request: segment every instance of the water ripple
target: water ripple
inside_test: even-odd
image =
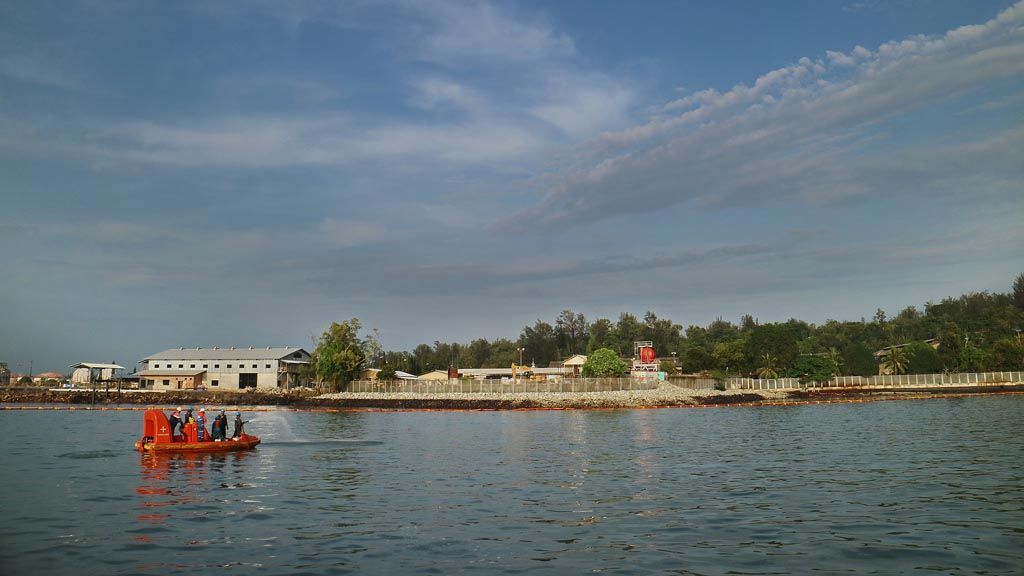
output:
[[[7,572],[62,574],[168,574],[215,571],[274,574],[453,573],[803,574],[1021,573],[1024,560],[1024,442],[1018,429],[1024,418],[1024,396],[748,409],[573,412],[395,413],[269,413],[252,424],[252,431],[269,439],[252,453],[146,457],[130,450],[138,413],[6,413],[0,416],[0,435],[11,438],[17,430],[39,430],[2,453],[7,479],[0,501],[9,525],[0,526],[0,565]],[[91,444],[68,445],[68,433]],[[44,426],[58,418],[62,427]]]

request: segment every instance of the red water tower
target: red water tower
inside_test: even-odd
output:
[[[644,364],[651,364],[655,363],[656,359],[656,353],[653,346],[641,346],[639,349],[639,354],[640,362]]]

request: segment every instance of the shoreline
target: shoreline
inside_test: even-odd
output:
[[[436,394],[331,393],[319,395],[269,392],[174,392],[155,395],[105,393],[86,391],[0,391],[0,410],[138,410],[154,406],[198,405],[243,407],[250,411],[285,409],[312,411],[495,411],[518,410],[604,410],[627,409],[784,406],[961,397],[983,395],[1024,394],[1024,386],[996,386],[965,389],[898,390],[831,389],[827,390],[737,390],[723,391],[695,390],[666,385],[654,390],[576,393],[471,394],[467,393]]]

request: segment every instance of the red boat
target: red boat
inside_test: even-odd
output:
[[[142,438],[135,443],[135,448],[141,452],[222,452],[252,449],[261,442],[259,437],[243,433],[239,437],[216,441],[210,440],[210,433],[203,431],[205,440],[199,441],[198,426],[192,422],[183,426],[182,434],[172,436],[170,432],[170,422],[162,410],[156,409],[147,409],[144,414],[144,426]]]

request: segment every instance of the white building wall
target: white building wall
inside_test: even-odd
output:
[[[82,384],[90,382],[89,377],[90,373],[90,369],[86,368],[78,368],[73,371],[71,378],[71,382]]]
[[[220,358],[199,360],[174,358],[157,360],[153,359],[147,361],[143,369],[154,370],[205,370],[203,385],[210,390],[239,390],[240,374],[256,374],[256,388],[277,388],[279,383],[279,368],[281,364],[279,357],[251,359],[241,359],[231,356],[233,351],[229,349],[221,349],[218,351],[224,355]],[[156,387],[160,387],[158,379]],[[215,380],[216,386],[212,385]]]
[[[206,374],[203,383],[208,389],[221,390],[240,390],[240,374],[256,374],[256,380],[257,388],[278,388],[278,370],[279,362],[278,358],[268,359],[241,359],[223,358],[221,359],[201,360],[170,359],[149,361],[148,369],[155,370],[167,369],[176,370],[205,370]]]

